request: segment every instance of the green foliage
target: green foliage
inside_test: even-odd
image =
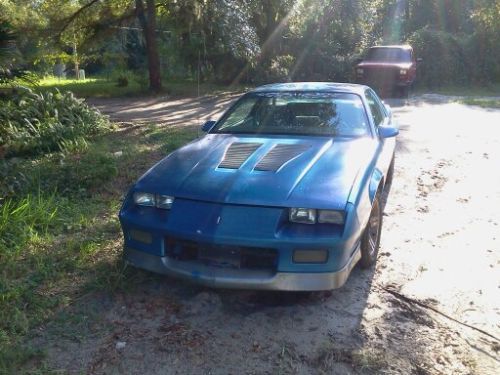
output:
[[[269,65],[260,65],[256,68],[255,77],[255,83],[272,82],[285,82],[290,81],[293,72],[293,68],[295,64],[295,58],[291,55],[281,55],[273,58],[269,61]]]
[[[56,89],[63,91],[71,91],[76,96],[80,98],[97,97],[115,97],[139,95],[146,93],[147,86],[147,82],[140,81],[139,74],[134,75],[134,79],[130,80],[127,87],[117,87],[117,77],[122,73],[110,76],[109,79],[105,78],[86,78],[85,80],[65,79],[60,79],[48,76],[40,80],[35,89],[41,92],[53,91]]]
[[[116,159],[113,155],[94,149],[81,155],[77,154],[57,158],[60,165],[56,166],[53,161],[48,162],[39,169],[39,182],[45,192],[55,188],[59,193],[66,195],[72,195],[79,194],[88,195],[94,193],[108,181],[117,175],[117,170]]]
[[[325,0],[212,0],[164,0],[156,2],[156,40],[161,62],[161,73],[167,81],[191,80],[224,83],[258,83],[292,80],[324,80],[347,81],[351,79],[353,62],[374,44],[415,43],[425,60],[421,68],[423,76],[421,82],[430,85],[478,83],[500,79],[498,37],[500,33],[500,2],[493,0],[376,0],[329,1]],[[102,85],[103,96],[139,91],[147,86],[147,47],[142,30],[137,28],[136,2],[131,0],[118,1],[70,2],[59,0],[45,0],[36,3],[1,0],[0,10],[12,24],[19,37],[18,44],[24,62],[41,72],[50,72],[55,62],[67,62],[70,68],[77,63],[92,74],[99,73],[120,86],[115,92]],[[440,68],[449,64],[452,68],[441,74]],[[96,88],[84,95],[100,95]],[[70,18],[80,9],[78,17]],[[62,34],[56,33],[67,25]],[[124,71],[126,75],[117,80]]]
[[[43,157],[35,162],[30,162],[20,159],[0,160],[0,176],[3,182],[0,186],[0,197],[6,198],[26,195],[36,191],[54,192],[60,195],[69,196],[80,196],[85,197],[97,192],[105,183],[117,175],[118,169],[116,157],[111,154],[92,148],[87,151],[88,146],[87,141],[79,140],[65,148],[64,152]]]
[[[500,82],[500,49],[498,43],[500,36],[500,26],[496,32],[488,29],[477,31],[471,36],[465,39],[464,48],[464,53],[469,68],[467,73],[473,83],[479,83]]]
[[[127,77],[122,75],[117,78],[117,86],[120,87],[127,87],[129,82]]]
[[[16,43],[17,37],[10,23],[0,19],[0,85],[7,86],[14,86],[17,82],[34,84],[37,80],[35,76],[26,70],[20,67],[13,66],[18,53]]]
[[[15,54],[16,47],[15,42],[16,38],[14,33],[10,24],[3,20],[0,20],[0,66],[4,66]]]
[[[427,87],[439,87],[450,83],[459,84],[464,84],[468,83],[467,66],[464,56],[463,43],[461,40],[446,32],[430,30],[425,29],[416,32],[410,37],[408,41],[413,47],[417,56],[423,59],[423,63],[419,66],[418,75],[418,83]]]
[[[477,106],[484,108],[491,108],[500,109],[500,99],[481,98],[477,98],[469,97],[468,98],[464,98],[459,100],[459,102],[464,103],[462,104]]]
[[[0,208],[0,247],[2,256],[6,256],[9,253],[15,253],[25,244],[28,239],[45,235],[56,216],[58,205],[62,202],[57,202],[54,195],[43,196],[40,192],[34,195],[29,194],[18,201],[7,199]]]
[[[53,194],[45,194],[40,192],[17,199],[7,199],[0,207],[0,345],[0,373],[15,373],[15,367],[34,357],[39,357],[40,353],[29,348],[22,348],[18,339],[28,333],[29,329],[43,321],[54,308],[65,302],[65,297],[56,293],[51,296],[44,293],[42,286],[47,282],[55,283],[75,267],[76,260],[79,256],[78,252],[61,244],[60,248],[50,249],[47,245],[54,241],[54,236],[64,231],[67,223],[74,225],[83,221],[77,217],[88,213],[90,205],[79,207],[77,203]]]
[[[448,32],[423,29],[411,35],[407,41],[413,46],[417,56],[423,58],[424,62],[419,66],[418,77],[418,84],[427,87],[438,87],[448,85],[465,85],[500,81],[500,67],[498,63],[500,59],[500,50],[496,44],[494,35],[489,35],[490,31],[478,31],[471,35],[455,35]]]
[[[64,146],[64,151],[32,159],[13,158],[0,160],[0,269],[0,373],[21,373],[28,362],[39,368],[39,361],[43,361],[43,353],[27,345],[33,328],[55,320],[58,311],[64,311],[69,304],[90,291],[112,291],[128,289],[148,275],[125,266],[121,261],[121,235],[117,215],[123,192],[150,165],[165,153],[196,137],[196,130],[191,128],[175,129],[152,126],[145,126],[128,132],[111,132],[93,142],[77,140]],[[6,184],[12,186],[7,192]]]
[[[107,129],[109,125],[107,118],[97,110],[86,105],[83,100],[75,98],[71,92],[61,92],[57,90],[53,92],[39,93],[29,90],[25,90],[10,100],[0,102],[0,147],[9,155],[36,154],[64,148],[65,142],[83,137],[93,136]]]

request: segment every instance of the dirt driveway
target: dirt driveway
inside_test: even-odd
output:
[[[47,351],[50,364],[67,372],[151,374],[241,374],[316,373],[339,374],[364,373],[467,374],[499,374],[500,319],[500,111],[458,104],[445,97],[425,95],[403,103],[394,102],[394,112],[401,129],[397,153],[395,177],[386,203],[381,248],[376,269],[367,272],[355,269],[345,286],[332,292],[308,294],[271,293],[243,291],[213,290],[164,277],[144,284],[132,292],[115,295],[93,296],[84,303],[85,319],[78,323],[83,328],[77,341],[59,335],[48,341]],[[216,98],[179,100],[165,103],[160,100],[149,103],[137,101],[96,103],[116,119],[123,121],[161,122],[170,125],[194,124],[215,116],[232,100],[233,96],[221,96]]]

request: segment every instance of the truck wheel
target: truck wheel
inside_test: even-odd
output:
[[[409,87],[407,86],[403,86],[405,87],[400,87],[396,88],[396,93],[398,94],[397,96],[402,99],[408,99],[409,93]]]

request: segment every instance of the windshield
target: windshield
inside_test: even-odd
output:
[[[212,132],[219,133],[271,134],[288,135],[298,134],[309,135],[348,136],[363,136],[369,134],[369,128],[363,105],[360,97],[354,94],[332,93],[288,92],[278,93],[255,93],[247,94],[230,109],[218,123]]]
[[[411,54],[410,50],[398,48],[388,48],[385,47],[381,48],[371,48],[368,53],[367,61],[394,62],[411,62]]]

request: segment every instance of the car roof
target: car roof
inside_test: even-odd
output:
[[[360,95],[364,95],[364,91],[369,87],[363,85],[344,83],[315,82],[294,82],[292,83],[279,83],[260,86],[251,91],[252,93],[271,92],[307,91],[312,92],[334,92],[355,93]]]

